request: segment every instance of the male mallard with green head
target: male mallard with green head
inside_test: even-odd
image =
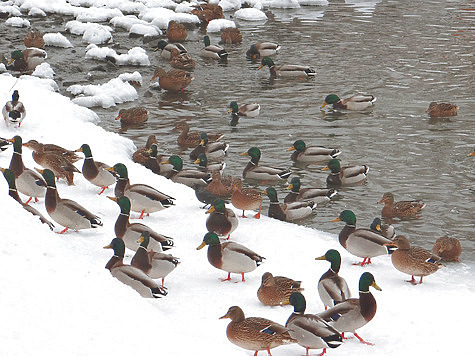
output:
[[[15,90],[12,95],[12,101],[7,101],[2,109],[2,113],[6,126],[8,126],[11,124],[20,126],[26,115],[26,110],[23,104],[19,99],[19,95],[18,90]]]
[[[197,158],[193,163],[198,164],[198,168],[203,172],[210,173],[212,173],[216,171],[222,172],[226,166],[226,162],[209,163],[206,153],[200,153]]]
[[[11,53],[11,59],[6,68],[9,70],[24,72],[30,72],[34,71],[36,67],[40,64],[44,62],[47,57],[47,53],[43,49],[33,47],[23,50],[16,50]]]
[[[266,272],[262,275],[261,284],[257,292],[257,296],[260,302],[265,305],[269,306],[273,306],[284,305],[289,304],[289,298],[291,294],[295,292],[300,292],[304,290],[301,287],[301,281],[296,281],[290,278],[282,276],[273,276],[270,272]]]
[[[256,43],[251,45],[249,49],[246,52],[246,58],[254,60],[275,55],[279,50],[280,50],[281,46],[275,43],[269,42],[258,42]]]
[[[382,224],[382,222],[380,218],[375,218],[371,224],[369,229],[373,231],[373,232],[377,232],[379,233],[386,238],[391,240],[394,238],[395,234],[395,229],[392,225],[388,224]]]
[[[349,185],[362,184],[366,180],[369,170],[369,166],[366,165],[341,167],[338,159],[330,159],[326,167],[321,170],[330,170],[331,172],[327,178],[327,186],[332,187],[339,187],[345,185]]]
[[[169,174],[165,176],[175,182],[184,184],[191,187],[198,185],[206,186],[211,180],[211,174],[197,170],[187,169],[183,169],[183,160],[177,155],[173,155],[169,157],[169,159],[160,164],[171,164],[173,168]]]
[[[264,181],[273,181],[277,180],[286,179],[291,175],[291,171],[288,169],[278,168],[263,166],[259,166],[259,162],[261,157],[261,151],[256,147],[252,147],[246,152],[240,154],[243,155],[248,155],[251,159],[246,166],[243,171],[243,179],[254,179]]]
[[[227,281],[231,280],[231,273],[238,273],[242,275],[242,281],[245,282],[244,274],[253,271],[262,263],[265,258],[246,247],[233,241],[225,241],[221,242],[218,236],[213,232],[209,232],[204,235],[203,242],[196,248],[199,250],[208,245],[207,257],[210,264],[214,267],[228,272],[228,277],[220,280]]]
[[[329,94],[331,95],[326,96],[325,101],[321,106],[321,110],[328,104],[332,104],[334,109],[341,109],[355,111],[360,111],[365,110],[373,106],[376,101],[376,97],[372,95],[356,95],[346,98],[342,100],[338,95],[334,94]]]
[[[267,195],[270,199],[270,203],[268,212],[268,216],[282,221],[291,221],[295,220],[302,219],[312,214],[317,208],[317,204],[312,201],[297,202],[280,204],[278,200],[277,193],[274,187],[269,187],[262,193]]]
[[[158,45],[152,49],[155,51],[161,50],[161,54],[160,52],[161,57],[165,58],[166,59],[170,59],[171,57],[171,50],[174,49],[178,50],[180,54],[186,54],[187,52],[186,48],[181,44],[179,43],[170,44],[163,40],[161,40],[156,44]]]
[[[299,177],[293,177],[290,183],[286,188],[291,190],[284,199],[284,203],[300,202],[305,201],[312,201],[319,205],[329,202],[332,198],[336,196],[338,192],[332,188],[305,188],[301,189],[301,182]]]
[[[194,148],[189,155],[191,160],[196,160],[200,154],[205,153],[208,160],[218,161],[224,158],[229,148],[229,144],[222,142],[210,142],[208,137],[206,133],[202,132],[200,136],[200,141],[199,145]]]
[[[206,214],[210,214],[206,221],[206,227],[208,231],[216,233],[219,236],[226,236],[227,234],[227,239],[229,239],[231,234],[237,227],[239,223],[238,219],[235,214],[233,210],[225,207],[225,202],[221,199],[216,199],[212,204],[210,208],[206,212]]]
[[[203,39],[204,43],[204,47],[202,48],[200,52],[200,56],[203,58],[208,58],[222,61],[226,61],[228,55],[227,51],[223,48],[217,45],[211,45],[210,38],[206,35]]]
[[[302,163],[310,164],[315,163],[327,162],[331,159],[335,158],[342,153],[337,149],[327,148],[320,146],[307,146],[303,140],[296,140],[292,146],[287,151],[294,151],[291,156],[291,160],[295,162]]]
[[[276,66],[273,61],[270,57],[265,57],[261,59],[261,64],[258,69],[258,70],[262,69],[264,66],[268,66],[270,73],[271,77],[292,77],[305,78],[312,77],[316,76],[316,71],[308,66],[304,65],[289,65],[287,64],[279,66]]]

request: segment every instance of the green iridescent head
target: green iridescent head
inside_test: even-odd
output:
[[[201,167],[207,167],[208,163],[208,161],[207,157],[205,153],[201,153],[198,157],[197,159],[194,163],[200,164],[198,165]]]
[[[146,231],[143,231],[137,242],[140,243],[140,246],[146,249],[147,249],[150,241],[150,232],[145,230]]]
[[[204,46],[206,47],[211,45],[210,39],[208,35],[206,35],[206,37],[205,35],[203,39],[204,41]]]
[[[300,189],[301,185],[301,182],[299,177],[293,177],[290,182],[289,186],[286,188],[292,190],[292,192],[294,192],[298,193]]]
[[[305,142],[302,140],[298,140],[294,142],[293,146],[295,150],[299,152],[303,152],[305,150],[306,146]]]
[[[22,59],[24,56],[23,52],[20,50],[16,50],[12,52],[11,53],[11,59],[15,60],[20,59]]]
[[[381,226],[382,222],[380,218],[374,218],[374,219],[370,226],[370,229],[374,231],[379,231],[381,230]]]
[[[271,187],[267,187],[265,191],[266,194],[269,198],[271,202],[278,202],[277,192],[276,192],[275,188]]]
[[[338,95],[334,94],[331,94],[326,96],[325,101],[326,104],[333,104],[339,102],[341,100]]]
[[[219,237],[213,232],[210,232],[206,233],[201,244],[197,247],[197,250],[199,250],[206,246],[207,245],[211,246],[214,245],[218,245],[220,244]]]
[[[222,199],[216,199],[212,204],[212,206],[208,209],[207,213],[211,213],[211,212],[215,211],[219,213],[225,213],[226,210],[225,203]]]
[[[251,161],[255,163],[258,163],[260,159],[261,155],[261,152],[259,148],[255,147],[251,147],[244,155],[248,155],[251,157]]]
[[[119,206],[122,214],[127,214],[127,216],[130,212],[131,207],[131,203],[128,197],[124,196],[120,196],[122,197],[107,197],[110,199],[116,202]]]
[[[269,57],[264,57],[263,59],[262,57],[261,64],[260,68],[263,68],[262,67],[267,65],[270,69],[270,67],[274,66],[274,64],[273,60]]]
[[[354,213],[350,210],[343,210],[339,215],[339,219],[349,225],[356,225],[356,217]]]
[[[341,167],[340,162],[338,159],[332,159],[328,162],[327,166],[331,171],[333,173],[338,173],[341,171]]]
[[[200,136],[200,145],[207,145],[209,140],[208,141],[208,137],[206,133],[207,132],[202,132]]]
[[[306,308],[306,301],[304,296],[299,292],[295,292],[290,295],[289,299],[289,303],[294,307],[294,312],[297,313],[304,313]]]
[[[234,113],[238,113],[239,109],[239,107],[236,101],[232,101],[229,106],[231,110],[229,111],[232,111]]]
[[[13,139],[7,140],[12,143],[13,143],[14,152],[21,153],[22,153],[22,140],[21,136],[17,135],[12,138]]]
[[[367,272],[366,272],[361,275],[359,282],[359,291],[362,292],[367,292],[369,291],[369,287],[371,286],[380,291],[382,290],[376,283],[374,277],[371,273]]]
[[[120,258],[123,258],[125,253],[125,244],[123,240],[119,238],[114,238],[109,245],[104,247],[104,249],[113,249],[114,253],[114,255]]]
[[[154,143],[150,145],[149,152],[149,156],[153,158],[156,158],[158,153],[158,145],[155,143]]]
[[[339,271],[341,263],[341,258],[340,254],[337,250],[331,249],[326,252],[324,256],[318,257],[317,256],[316,260],[325,260],[330,262],[331,264],[331,268],[336,274]]]
[[[92,157],[92,153],[89,145],[88,144],[84,144],[77,150],[75,151],[79,152],[83,152],[86,158]]]
[[[183,162],[181,158],[177,155],[173,155],[169,157],[168,163],[172,165],[174,170],[179,171],[181,171],[183,168]]]
[[[55,177],[54,173],[50,170],[48,169],[44,169],[42,172],[43,177],[45,180],[48,186],[55,187]]]
[[[127,168],[124,164],[120,163],[118,163],[113,166],[114,173],[115,171],[119,176],[119,177],[124,179],[128,179],[128,173]]]

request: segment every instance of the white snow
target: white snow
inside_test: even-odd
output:
[[[30,22],[27,20],[20,17],[9,17],[5,22],[6,25],[13,27],[20,27],[18,28],[24,27],[28,27],[30,26]]]
[[[45,12],[39,8],[33,7],[29,10],[28,14],[29,16],[38,17],[45,17],[47,16]]]
[[[88,43],[97,44],[104,44],[110,42],[112,39],[112,29],[111,27],[89,22],[85,23],[75,20],[71,21],[67,22],[65,26],[66,30],[73,34],[78,35],[82,35],[83,41]]]
[[[58,32],[56,33],[47,33],[43,35],[43,37],[46,46],[51,46],[65,48],[69,48],[73,47],[73,46],[69,40],[62,34]]]
[[[207,32],[212,33],[220,32],[222,30],[226,28],[235,28],[236,26],[234,22],[230,20],[224,19],[214,19],[209,22],[207,28]]]
[[[129,31],[129,34],[132,34],[144,36],[157,36],[162,34],[162,31],[156,26],[151,25],[147,24],[142,24],[138,23],[133,25],[132,25]]]
[[[239,19],[250,21],[260,21],[267,20],[267,15],[262,11],[258,9],[254,8],[245,8],[239,10],[234,13],[234,16]]]
[[[104,59],[108,56],[112,57],[116,60],[116,64],[121,65],[129,65],[148,66],[150,65],[150,61],[146,52],[143,48],[139,47],[135,47],[130,49],[127,54],[117,54],[115,50],[107,47],[99,47],[94,44],[90,44],[86,49],[86,58]]]
[[[35,67],[34,73],[33,71],[32,76],[35,76],[41,78],[49,79],[53,79],[54,77],[54,71],[51,67],[46,61]]]

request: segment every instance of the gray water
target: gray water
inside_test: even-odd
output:
[[[64,33],[74,45],[74,49],[48,48],[48,61],[55,71],[61,94],[68,95],[66,88],[73,83],[101,84],[125,72],[140,71],[145,81],[138,91],[139,99],[110,109],[92,108],[101,118],[101,127],[132,139],[137,146],[143,146],[149,134],[157,134],[161,153],[183,155],[189,168],[188,152],[180,149],[176,142],[177,134],[170,131],[179,120],[188,120],[192,130],[223,131],[230,146],[225,174],[240,176],[249,158],[238,155],[252,146],[258,146],[262,152],[261,164],[288,167],[302,179],[302,186],[325,186],[326,172],[321,171],[322,166],[299,167],[292,164],[288,149],[296,139],[303,139],[307,144],[340,148],[342,165],[366,164],[371,167],[366,185],[340,189],[337,199],[318,209],[317,214],[298,223],[337,234],[344,224],[331,222],[344,208],[355,211],[359,227],[368,227],[374,217],[380,216],[381,205],[376,204],[387,190],[393,192],[396,200],[422,199],[427,204],[419,219],[393,222],[398,233],[406,235],[412,243],[430,249],[436,238],[445,235],[460,238],[463,249],[462,260],[474,262],[474,157],[467,156],[475,147],[473,83],[474,13],[463,1],[407,1],[353,2],[331,1],[328,6],[306,6],[299,9],[268,9],[268,22],[260,23],[234,20],[243,35],[243,44],[226,46],[230,56],[227,65],[201,59],[198,55],[204,33],[198,29],[189,32],[185,45],[197,63],[192,84],[182,93],[169,93],[150,88],[150,79],[156,66],[171,68],[151,47],[157,42],[144,43],[142,38],[131,38],[121,29],[115,29],[112,47],[120,54],[137,45],[146,49],[152,63],[150,67],[118,67],[102,62],[84,59],[85,46],[80,37]],[[282,79],[270,80],[267,68],[257,71],[258,64],[245,60],[245,51],[256,41],[278,42],[283,47],[274,60],[278,64],[308,64],[318,71],[315,79]],[[319,110],[326,95],[332,92],[344,97],[357,93],[371,93],[379,98],[373,111],[361,113],[325,113]],[[149,110],[149,121],[140,127],[124,129],[114,119],[120,108],[142,106]],[[240,119],[237,127],[229,126],[228,105],[232,101],[261,103],[261,116],[250,119]],[[23,46],[22,40],[28,30],[6,27],[2,21],[0,25],[0,47],[3,54]],[[460,107],[458,117],[430,119],[425,112],[431,101],[453,102]],[[29,18],[33,26],[44,32],[63,32],[64,24],[73,18],[52,15],[44,19]],[[283,183],[276,186],[282,201],[287,192]],[[219,42],[219,35],[211,34],[212,43]],[[268,199],[264,198],[263,212],[267,213]]]

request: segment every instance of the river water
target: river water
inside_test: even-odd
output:
[[[474,262],[474,199],[475,157],[466,156],[475,148],[475,105],[473,85],[474,11],[468,3],[460,1],[331,1],[328,6],[305,6],[298,9],[267,9],[267,22],[235,21],[243,36],[243,44],[226,46],[230,56],[226,65],[198,57],[204,33],[198,29],[189,32],[185,45],[196,61],[195,80],[183,93],[166,93],[150,87],[150,80],[156,66],[171,68],[142,38],[131,38],[120,28],[113,33],[115,43],[108,45],[121,54],[137,45],[146,49],[152,63],[150,67],[115,66],[84,58],[86,43],[81,43],[81,38],[64,32],[64,24],[73,18],[50,15],[46,18],[29,18],[33,26],[43,32],[63,32],[74,45],[72,49],[47,47],[48,61],[55,71],[61,94],[68,95],[66,88],[73,83],[101,84],[125,72],[139,71],[144,79],[138,100],[107,109],[92,108],[101,118],[100,126],[130,138],[141,147],[150,133],[157,134],[161,152],[183,155],[189,168],[188,152],[180,149],[176,142],[177,134],[170,131],[179,120],[188,120],[192,130],[221,131],[230,145],[225,173],[239,177],[249,158],[238,155],[252,146],[258,146],[262,152],[261,164],[288,167],[301,178],[303,187],[311,186],[324,187],[327,173],[321,171],[322,165],[304,167],[294,166],[286,149],[299,138],[308,144],[340,148],[342,165],[366,164],[371,167],[366,185],[340,189],[337,199],[318,209],[317,214],[298,223],[337,234],[344,224],[331,222],[344,208],[355,211],[359,227],[368,227],[373,218],[379,216],[382,206],[377,204],[385,191],[392,191],[396,200],[422,199],[427,204],[419,219],[393,222],[399,234],[404,234],[413,243],[430,249],[437,236],[447,235],[460,238],[463,249],[462,260]],[[283,47],[274,60],[278,64],[308,64],[318,71],[315,79],[282,79],[270,80],[267,68],[257,71],[258,64],[245,60],[245,51],[256,41],[278,42]],[[378,98],[373,111],[361,113],[322,112],[319,107],[330,92],[344,97],[357,93],[370,93]],[[229,125],[228,104],[232,101],[261,103],[261,114],[258,118],[240,119],[237,128]],[[142,106],[149,110],[149,121],[140,127],[125,129],[114,119],[120,108]],[[5,27],[3,20],[0,24],[0,47],[3,53],[23,46],[22,41],[28,30]],[[431,101],[453,102],[460,107],[458,116],[431,120],[425,112]],[[287,192],[283,183],[276,186],[281,200]],[[212,44],[219,40],[218,34],[210,34]],[[268,200],[265,196],[263,210],[267,212]]]

